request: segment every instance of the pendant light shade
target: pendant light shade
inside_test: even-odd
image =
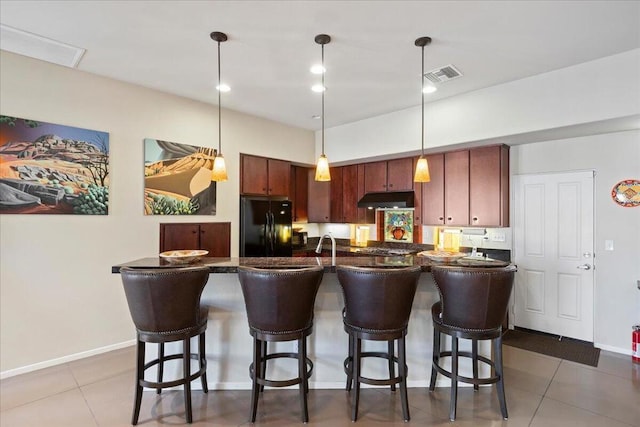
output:
[[[227,35],[221,32],[212,32],[210,35],[211,39],[217,42],[218,75],[218,149],[214,159],[211,178],[212,181],[220,182],[227,181],[227,173],[224,159],[221,148],[221,129],[222,125],[221,120],[221,112],[222,108],[221,103],[221,76],[220,53],[220,43],[228,40]]]
[[[324,151],[324,138],[325,124],[324,98],[325,88],[324,81],[325,71],[322,71],[322,95],[321,128],[321,141],[322,153],[318,160],[316,168],[315,181],[330,181],[331,179],[328,160]],[[322,70],[325,70],[324,64],[324,45],[329,43],[331,40],[331,36],[324,34],[320,34],[315,37],[315,42],[321,45]]]
[[[316,168],[315,179],[317,181],[330,181],[331,179],[329,165],[326,155],[322,154],[319,158],[317,162]]]
[[[421,37],[415,40],[415,46],[421,47],[422,55],[421,89],[420,91],[422,96],[421,121],[421,155],[417,163],[414,178],[414,182],[430,182],[430,177],[427,159],[424,154],[424,133],[425,129],[424,122],[424,59],[424,47],[432,42],[430,37]]]

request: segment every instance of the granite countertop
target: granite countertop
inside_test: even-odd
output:
[[[211,273],[236,273],[238,266],[245,266],[265,268],[296,268],[308,266],[323,266],[326,273],[335,273],[336,266],[381,267],[393,267],[420,266],[423,272],[430,272],[431,266],[441,264],[420,256],[350,256],[346,257],[336,257],[336,265],[332,265],[331,257],[267,257],[245,258],[222,258],[204,257],[187,266],[208,266]],[[162,268],[173,267],[176,266],[159,257],[148,257],[112,266],[112,273],[119,273],[121,267],[148,268]],[[503,261],[498,264],[495,260],[483,264],[479,259],[474,266],[479,267],[494,267],[509,264]]]

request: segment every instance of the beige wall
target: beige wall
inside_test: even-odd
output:
[[[143,138],[154,138],[200,146],[217,146],[217,109],[213,106],[30,59],[1,51],[0,56],[0,114],[21,117],[108,132],[110,139],[110,211],[108,216],[44,215],[0,215],[0,320],[0,372],[5,372],[35,364],[55,363],[57,358],[68,358],[118,346],[135,338],[134,332],[118,276],[110,273],[112,265],[158,253],[158,231],[160,222],[198,221],[232,221],[232,254],[238,254],[239,178],[239,153],[243,152],[280,158],[309,164],[314,163],[314,137],[312,132],[295,128],[224,109],[222,133],[223,150],[229,170],[229,181],[217,185],[217,216],[176,217],[143,216]]]

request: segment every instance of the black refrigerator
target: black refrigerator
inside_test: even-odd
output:
[[[292,220],[291,201],[284,199],[249,197],[241,197],[240,212],[240,257],[292,257]]]

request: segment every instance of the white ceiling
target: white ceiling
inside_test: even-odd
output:
[[[420,49],[413,44],[417,37],[430,36],[434,40],[426,49],[426,71],[453,63],[465,76],[441,85],[437,93],[425,96],[427,102],[566,67],[640,47],[640,1],[198,1],[51,1],[23,1],[1,0],[0,5],[0,23],[87,50],[76,68],[92,73],[217,105],[217,72],[216,43],[208,36],[213,30],[228,33],[229,41],[222,44],[222,80],[233,88],[221,96],[224,107],[308,129],[319,129],[320,121],[311,117],[320,113],[320,95],[309,90],[320,79],[309,72],[310,65],[320,61],[320,46],[313,41],[316,34],[327,33],[333,41],[325,46],[326,82],[325,106],[326,126],[330,127],[414,106],[420,104]]]

